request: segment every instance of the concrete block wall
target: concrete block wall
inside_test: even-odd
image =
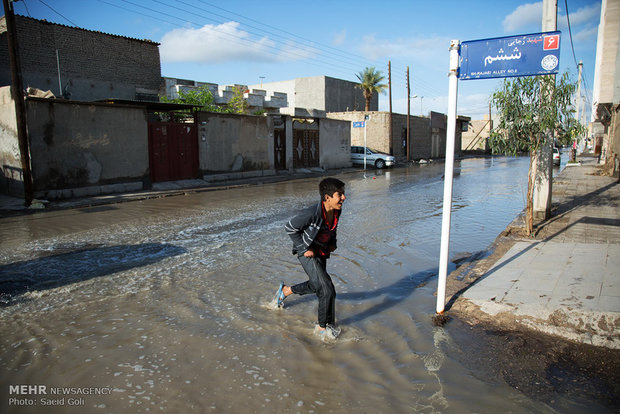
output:
[[[95,188],[110,184],[142,182],[147,179],[149,170],[148,131],[145,108],[132,106],[80,103],[33,98],[28,98],[27,103],[28,128],[30,142],[33,185],[37,197],[51,198],[69,196],[76,193],[70,189],[86,187]]]
[[[489,149],[488,144],[488,139],[490,135],[492,125],[492,121],[488,120],[472,120],[469,124],[466,131],[462,131],[462,141],[461,148],[464,152],[466,150],[473,151],[471,150],[485,151]]]
[[[11,97],[10,87],[0,87],[0,193],[17,196],[23,196],[24,192],[20,150],[17,135],[15,104]]]
[[[226,172],[236,172],[252,170],[267,170],[271,168],[269,149],[270,143],[272,137],[269,132],[268,117],[233,114],[222,114],[199,112],[197,116],[199,141],[199,157],[200,163],[199,167],[203,174],[208,174]]]
[[[392,136],[389,135],[389,112],[376,111],[372,112],[355,111],[351,112],[331,112],[326,115],[330,118],[346,120],[352,123],[364,121],[365,115],[370,115],[366,127],[366,147],[385,153],[390,153],[390,145],[392,149],[392,154],[400,161],[406,160],[406,135],[407,115],[392,113]],[[410,156],[412,160],[432,157],[432,144],[430,124],[429,118],[414,116],[410,116]],[[351,128],[351,145],[364,146],[364,128]]]
[[[200,87],[207,86],[214,98],[216,105],[225,105],[229,103],[234,96],[235,88],[241,88],[244,92],[244,99],[247,101],[250,111],[264,109],[275,109],[282,108],[287,106],[287,94],[283,92],[267,92],[266,90],[258,88],[250,88],[245,85],[219,85],[212,83],[208,83],[165,77],[162,80],[162,86],[159,93],[171,99],[175,99],[179,97],[178,91],[198,90]]]
[[[351,151],[350,147],[351,125],[349,122],[334,119],[324,118],[319,120],[319,140],[320,166],[324,169],[334,169],[347,167],[351,167]]]

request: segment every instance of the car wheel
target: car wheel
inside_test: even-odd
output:
[[[375,163],[375,167],[378,169],[383,169],[385,167],[385,163],[384,160],[380,159],[377,159]]]

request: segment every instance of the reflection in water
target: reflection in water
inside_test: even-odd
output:
[[[85,209],[50,212],[1,220],[0,279],[10,298],[9,306],[1,307],[0,348],[0,400],[5,402],[10,384],[43,384],[49,387],[109,387],[113,395],[86,395],[84,405],[74,411],[131,412],[451,412],[554,412],[546,404],[532,400],[500,381],[479,376],[451,356],[463,351],[451,340],[450,329],[466,329],[450,324],[446,329],[434,327],[430,321],[435,306],[434,277],[438,263],[443,185],[443,163],[382,171],[375,176],[352,173],[337,176],[347,183],[347,196],[339,230],[339,248],[327,265],[337,289],[337,317],[343,332],[335,344],[323,344],[312,335],[317,300],[305,297],[288,299],[283,310],[266,309],[280,280],[303,281],[306,277],[293,256],[282,224],[297,210],[316,201],[318,178],[115,205],[113,209]],[[526,158],[461,160],[454,184],[454,207],[451,256],[484,250],[522,209],[528,163]],[[37,412],[37,407],[8,407],[15,412]],[[46,412],[68,412],[70,407],[49,407]]]

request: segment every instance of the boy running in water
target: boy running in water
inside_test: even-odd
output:
[[[293,254],[297,254],[298,258],[308,277],[308,281],[292,286],[281,284],[276,294],[276,300],[278,307],[283,307],[284,299],[294,293],[300,295],[315,293],[319,301],[318,308],[318,324],[315,328],[315,333],[324,338],[334,339],[340,334],[340,329],[335,327],[335,302],[336,292],[330,276],[326,270],[326,261],[337,247],[337,226],[343,203],[346,199],[344,191],[345,183],[335,178],[326,178],[319,183],[321,201],[316,205],[289,220],[284,229],[293,241]]]

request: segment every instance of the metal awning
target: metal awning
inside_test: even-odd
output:
[[[184,104],[170,103],[150,101],[137,101],[133,100],[113,99],[106,99],[104,100],[95,101],[98,103],[103,103],[107,104],[116,105],[138,106],[145,107],[147,111],[154,112],[169,112],[181,110],[192,109],[201,107],[201,105],[195,104]]]

